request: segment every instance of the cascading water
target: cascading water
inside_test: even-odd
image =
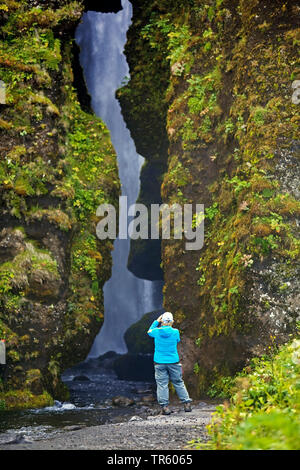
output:
[[[136,201],[138,195],[140,183],[139,175],[144,158],[136,153],[135,146],[133,141],[122,117],[120,106],[115,96],[115,92],[122,84],[124,77],[129,76],[129,69],[123,52],[128,28],[131,22],[132,6],[128,0],[122,0],[122,10],[117,13],[99,13],[90,11],[84,14],[82,21],[76,30],[76,41],[80,48],[80,61],[84,71],[87,87],[92,99],[92,107],[96,115],[102,119],[110,130],[112,142],[118,157],[119,175],[122,187],[122,195],[127,197],[128,207]],[[112,276],[104,286],[104,323],[89,353],[89,357],[96,357],[108,351],[114,351],[122,354],[128,352],[124,339],[124,334],[129,326],[140,319],[143,314],[161,308],[162,302],[162,283],[158,281],[149,281],[136,278],[127,268],[127,262],[130,246],[130,240],[116,239],[114,243]]]

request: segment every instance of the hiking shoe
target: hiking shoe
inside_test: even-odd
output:
[[[184,411],[187,412],[191,412],[192,410],[190,402],[186,402],[188,403],[184,403]]]
[[[171,413],[171,411],[168,406],[164,406],[162,409],[162,414],[165,415],[170,415]]]

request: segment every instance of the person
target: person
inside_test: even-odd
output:
[[[184,405],[184,411],[189,412],[192,410],[191,405],[191,401],[182,377],[182,366],[179,361],[179,357],[177,349],[177,345],[180,340],[180,332],[172,326],[174,322],[172,312],[166,312],[152,323],[147,333],[150,337],[154,338],[154,361],[155,377],[157,388],[157,400],[162,408],[162,413],[166,415],[171,413],[169,406],[169,380],[173,383],[174,387],[179,398]]]

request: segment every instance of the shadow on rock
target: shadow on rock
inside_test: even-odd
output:
[[[129,353],[114,360],[113,365],[113,369],[119,379],[124,380],[129,380],[150,382],[154,382],[155,379],[154,375],[153,354],[131,354]]]

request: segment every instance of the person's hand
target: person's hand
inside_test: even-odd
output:
[[[160,324],[162,321],[162,315],[160,315],[157,320]]]

